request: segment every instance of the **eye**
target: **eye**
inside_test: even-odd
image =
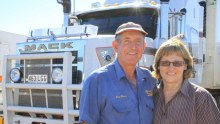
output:
[[[143,42],[141,40],[137,40],[136,43],[137,44],[141,44]]]
[[[129,40],[125,40],[124,39],[123,44],[129,44],[131,42]]]
[[[179,67],[184,65],[186,63],[183,61],[174,61],[173,64],[174,66]]]
[[[160,61],[160,66],[169,66],[170,64],[170,62],[168,61]]]

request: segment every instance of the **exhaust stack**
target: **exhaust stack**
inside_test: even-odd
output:
[[[63,7],[64,17],[64,21],[63,26],[69,26],[70,25],[69,16],[70,12],[71,14],[71,0],[57,0],[57,3],[61,4]]]
[[[160,35],[161,39],[163,39],[167,40],[168,38],[168,20],[169,6],[169,0],[160,0],[161,6],[161,16],[160,14],[161,18],[161,21],[160,19],[161,23],[160,21],[161,25],[161,37]]]

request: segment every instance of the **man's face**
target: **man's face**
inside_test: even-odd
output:
[[[114,49],[117,54],[118,59],[119,63],[123,66],[135,66],[140,59],[144,50],[146,43],[143,41],[145,40],[143,34],[139,31],[132,30],[128,30],[121,33],[121,36],[119,41],[114,41],[112,44],[112,45]]]

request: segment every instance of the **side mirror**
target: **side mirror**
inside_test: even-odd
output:
[[[184,15],[185,15],[187,11],[186,8],[182,8],[180,11],[181,14]]]

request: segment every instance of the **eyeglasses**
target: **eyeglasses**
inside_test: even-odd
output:
[[[160,66],[170,66],[172,62],[172,64],[172,65],[176,67],[180,67],[184,65],[186,63],[183,61],[173,61],[175,62],[165,61],[160,61],[159,65],[160,63]]]

